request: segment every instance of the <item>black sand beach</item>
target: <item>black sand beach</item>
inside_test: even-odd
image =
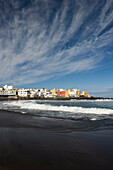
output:
[[[91,125],[87,121],[83,126],[80,121],[63,120],[53,119],[49,119],[27,115],[23,115],[19,113],[15,113],[1,110],[0,113],[0,170],[32,170],[30,169],[37,170],[63,170],[61,169],[70,170],[77,170],[82,169],[89,170],[94,169],[113,170],[113,130],[109,128],[104,130],[101,125],[100,130],[95,129],[98,125],[92,121],[94,124],[94,128],[92,129],[86,127]]]

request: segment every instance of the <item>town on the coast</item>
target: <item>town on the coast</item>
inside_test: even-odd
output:
[[[19,89],[15,88],[12,86],[5,85],[2,87],[0,87],[0,98],[17,99],[61,99],[78,98],[90,98],[90,95],[85,91],[81,92],[81,90],[75,89],[59,89],[55,88],[51,90],[45,89],[47,88],[37,89],[24,89],[26,88]]]

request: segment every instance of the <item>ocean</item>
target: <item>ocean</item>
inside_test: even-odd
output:
[[[50,119],[51,118],[56,120],[57,119],[61,120],[62,119],[67,120],[71,120],[72,123],[79,121],[80,123],[80,131],[81,130],[92,130],[105,129],[105,128],[109,129],[113,128],[113,100],[108,99],[94,100],[79,100],[74,99],[70,100],[66,100],[68,101],[60,100],[26,100],[12,101],[8,101],[0,102],[0,109],[9,111],[13,111],[16,115],[16,113],[20,113],[22,115],[29,115],[34,118],[35,116],[35,120],[38,117],[42,118],[46,120]],[[85,124],[85,129],[84,128],[81,124],[83,125]]]

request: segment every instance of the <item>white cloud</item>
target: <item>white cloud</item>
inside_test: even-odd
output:
[[[0,32],[0,81],[2,84],[6,83],[10,83],[16,85],[32,83],[38,82],[52,77],[65,75],[74,72],[78,72],[93,69],[98,66],[98,65],[105,56],[101,49],[103,47],[107,47],[113,40],[113,28],[107,29],[107,28],[113,20],[112,18],[113,14],[113,9],[111,9],[112,1],[108,0],[100,5],[97,0],[88,6],[88,2],[83,0],[79,1],[72,1],[64,0],[63,3],[58,4],[56,1],[48,0],[32,0],[30,4],[22,8],[24,4],[23,2],[11,0],[9,5],[9,1],[4,1],[0,6],[4,5],[4,9],[1,13]],[[10,3],[12,6],[13,10],[10,9]],[[56,10],[54,13],[54,10],[56,6]],[[99,9],[100,11],[96,13]]]

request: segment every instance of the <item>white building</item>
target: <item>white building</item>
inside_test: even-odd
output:
[[[4,85],[3,87],[0,87],[0,95],[5,95],[12,96],[16,96],[16,89],[13,88],[13,86]]]
[[[46,98],[53,98],[53,97],[52,93],[48,92],[43,96]]]
[[[58,91],[64,91],[64,89],[58,89]]]
[[[13,89],[13,86],[4,85],[3,87],[5,90],[9,90]]]
[[[0,95],[3,95],[3,90],[0,89]]]
[[[53,97],[52,92],[45,92],[44,95],[45,98],[52,98]]]
[[[37,95],[38,91],[34,89],[30,89],[30,98],[36,98],[38,94]]]
[[[40,97],[44,97],[44,93],[40,91],[36,94]]]
[[[51,92],[47,89],[43,88],[42,89],[38,89],[37,96],[42,97],[48,96],[47,95]]]
[[[78,96],[78,92],[77,89],[69,89],[69,96],[72,97],[77,97]]]
[[[3,95],[3,87],[0,87],[0,95]]]
[[[45,93],[45,92],[49,92],[49,90],[44,88],[40,89],[40,92]]]
[[[4,90],[4,95],[12,96],[16,96],[16,89],[8,89]]]
[[[28,89],[19,89],[18,92],[18,96],[21,97],[30,97],[30,90]]]

